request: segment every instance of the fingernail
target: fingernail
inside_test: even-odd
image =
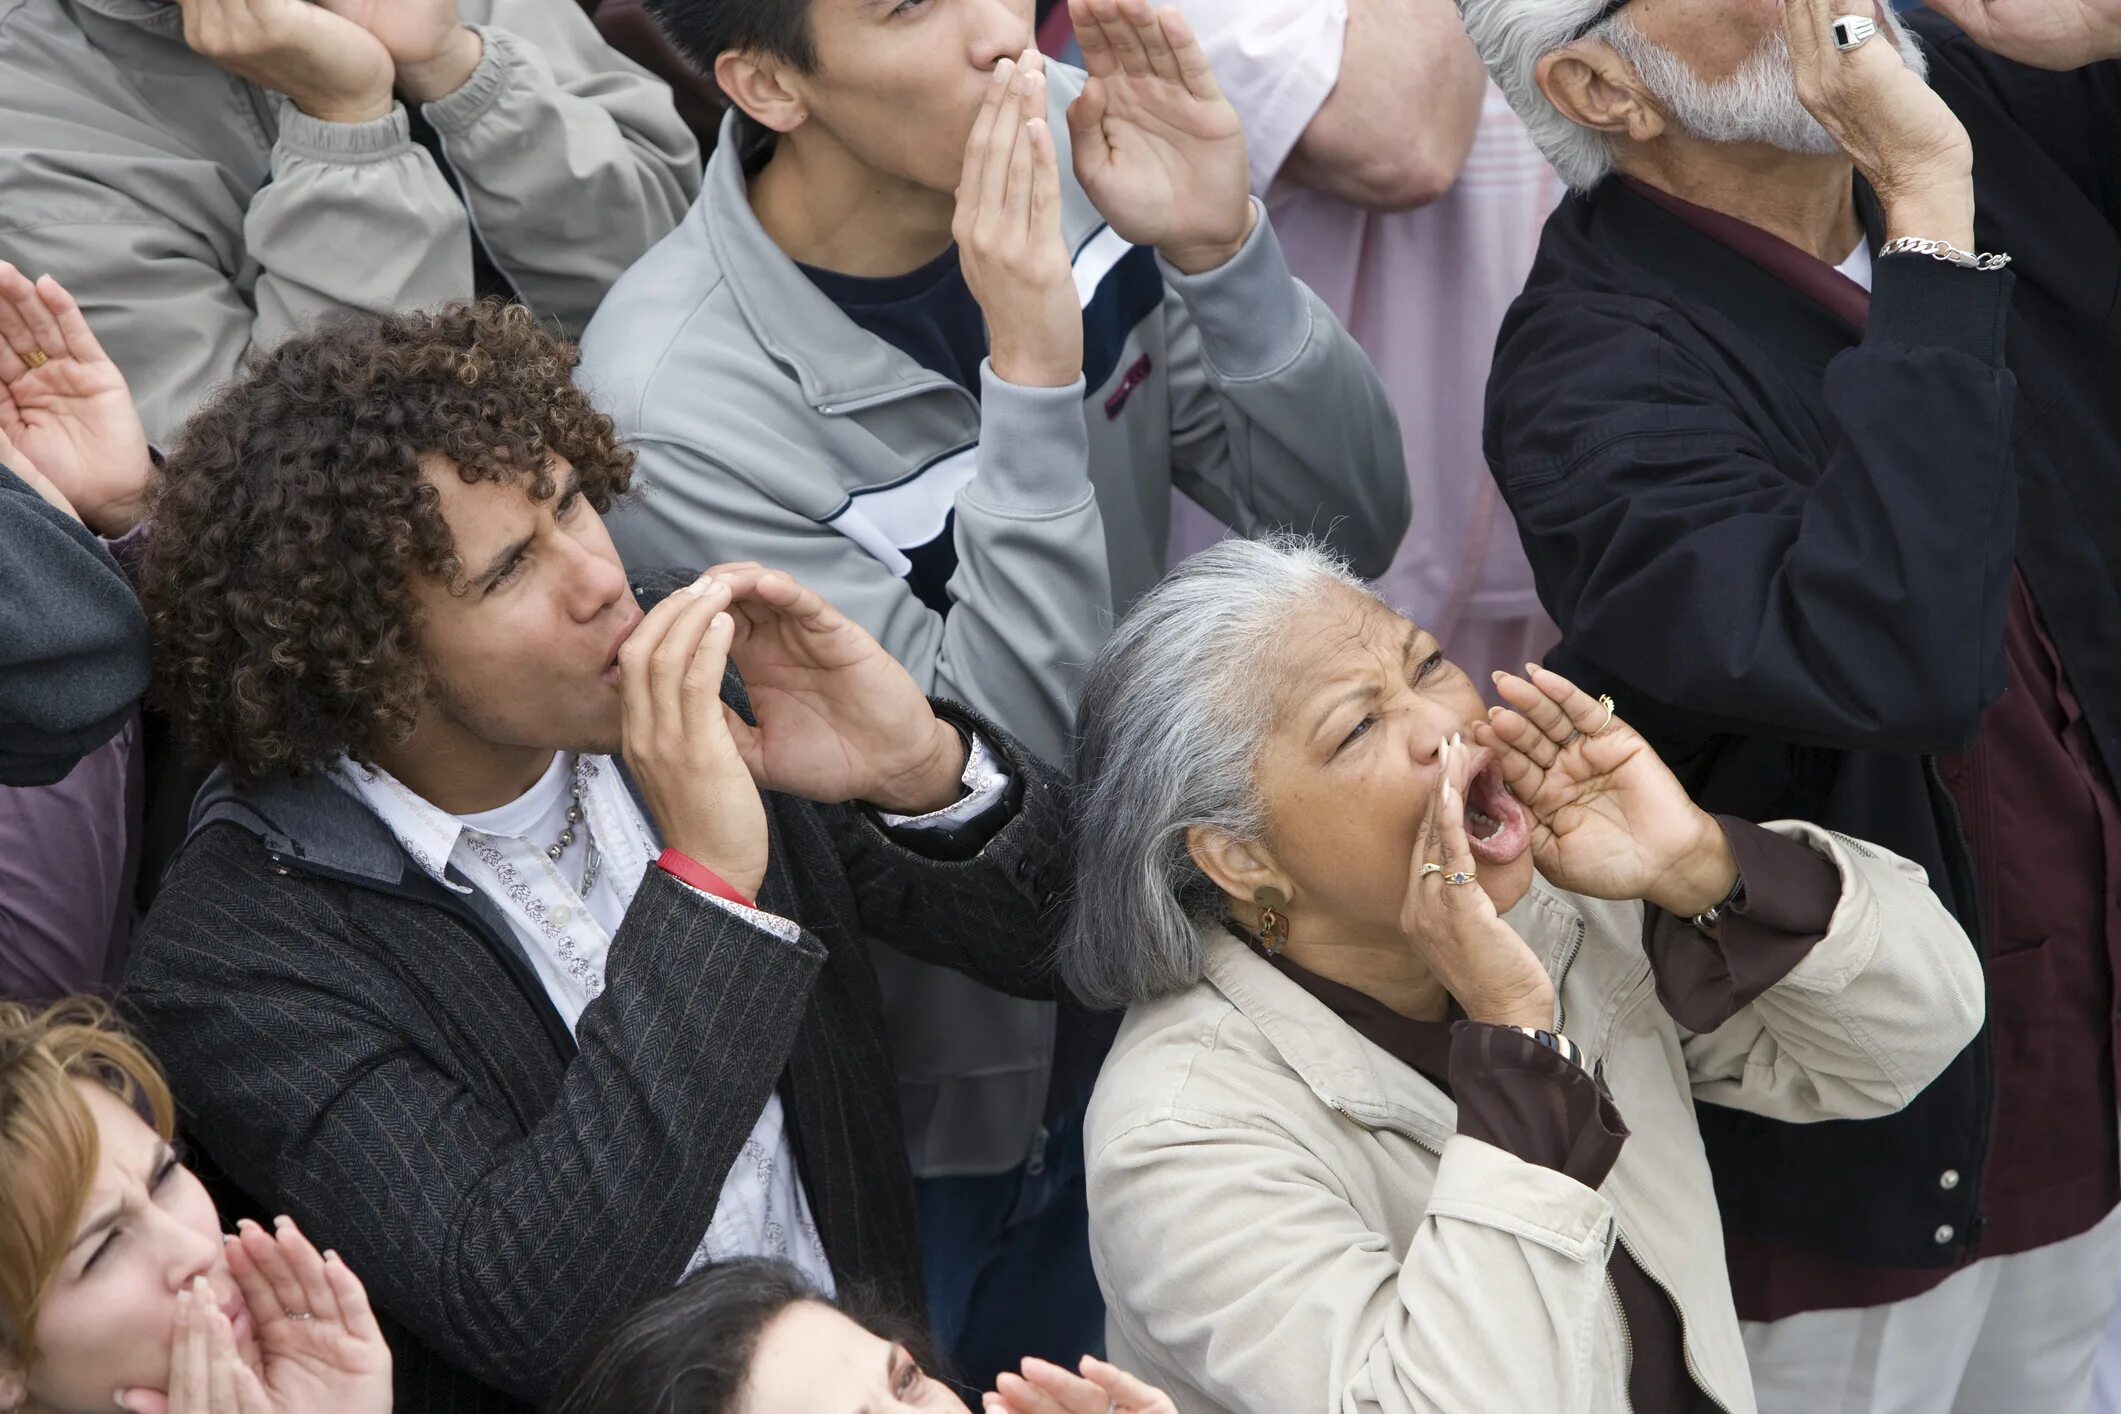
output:
[[[993,81],[997,84],[1001,84],[1007,82],[1010,73],[1014,67],[1014,61],[1005,58],[998,63],[995,68]]]
[[[274,1216],[273,1222],[276,1230],[284,1230],[291,1225],[291,1218],[284,1214]]]
[[[118,1409],[130,1411],[132,1407],[129,1402],[127,1394],[123,1391],[118,1391],[113,1393],[113,1403]]]
[[[1491,672],[1491,680],[1498,683],[1504,680],[1508,675],[1504,670],[1495,670]]]
[[[1528,661],[1525,666],[1525,672],[1528,677],[1538,671],[1538,665]]]
[[[323,1260],[329,1263],[336,1263],[340,1261],[339,1254],[336,1253],[335,1249],[327,1249],[323,1255]]]

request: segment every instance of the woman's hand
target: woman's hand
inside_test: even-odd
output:
[[[167,1390],[122,1389],[115,1392],[115,1405],[138,1414],[276,1414],[259,1378],[240,1360],[229,1317],[214,1305],[207,1280],[201,1276],[178,1294]],[[322,1414],[324,1405],[311,1407]]]
[[[98,535],[122,536],[141,520],[154,471],[147,440],[124,377],[97,341],[74,299],[49,275],[33,283],[11,264],[0,262],[0,435],[10,447],[7,455],[30,463],[25,480],[46,494],[39,479],[55,490],[66,508]],[[18,460],[8,460],[12,470],[24,471]]]
[[[245,1219],[227,1245],[230,1270],[251,1314],[263,1359],[263,1386],[277,1414],[388,1414],[392,1406],[392,1360],[361,1283],[334,1253],[320,1255],[290,1218],[280,1217],[273,1233]]]
[[[1194,275],[1220,267],[1242,247],[1255,221],[1244,135],[1238,114],[1218,86],[1202,46],[1176,8],[1153,9],[1151,0],[1068,0],[1088,79],[1068,111],[1076,176],[1101,214],[1129,243],[1153,245],[1180,271]]]
[[[1640,899],[1685,918],[1719,904],[1736,881],[1736,865],[1720,825],[1693,803],[1674,775],[1637,732],[1570,681],[1543,668],[1528,666],[1528,678],[1498,671],[1493,677],[1508,706],[1491,709],[1488,723],[1475,728],[1476,742],[1493,750],[1504,781],[1533,817],[1532,848],[1538,871],[1557,886],[1592,897],[1614,900]]]
[[[651,609],[620,649],[623,755],[666,845],[709,869],[747,898],[755,899],[767,871],[769,839],[763,801],[733,733],[751,731],[720,698],[731,642],[737,630],[728,586],[705,577],[673,593]]]
[[[1176,1408],[1169,1396],[1110,1364],[1087,1355],[1082,1358],[1080,1376],[1036,1357],[1023,1359],[1021,1376],[1004,1372],[998,1378],[999,1389],[982,1397],[985,1414],[1176,1414]]]
[[[1444,746],[1441,777],[1432,795],[1416,852],[1410,863],[1410,880],[1400,926],[1411,948],[1473,1021],[1538,1028],[1551,1028],[1554,1016],[1553,982],[1526,942],[1497,916],[1492,900],[1477,882],[1447,883],[1450,874],[1476,875],[1477,865],[1464,830],[1464,794],[1472,759],[1456,737]]]
[[[829,803],[860,800],[895,814],[916,815],[943,808],[959,798],[967,750],[960,732],[938,718],[907,670],[854,622],[788,575],[753,563],[735,563],[708,570],[709,581],[728,591],[736,625],[729,652],[747,689],[757,727],[728,715],[733,743],[760,788]]]
[[[1062,226],[1057,156],[1046,120],[1046,85],[1042,55],[1026,49],[1020,61],[1001,60],[967,143],[953,226],[963,277],[986,318],[993,371],[1005,381],[1024,387],[1066,387],[1082,374],[1083,358],[1082,315]]]

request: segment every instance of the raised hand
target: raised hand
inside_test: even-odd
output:
[[[957,799],[967,751],[958,730],[938,719],[911,675],[863,629],[788,575],[750,562],[711,568],[707,578],[730,593],[736,624],[730,655],[743,679],[757,723],[755,729],[729,713],[729,731],[759,787],[825,802],[860,800],[896,814],[915,815],[939,809]]]
[[[395,62],[383,43],[364,28],[308,0],[180,0],[186,45],[230,73],[290,98],[302,112],[326,122],[357,123],[381,118],[391,112]]]
[[[748,898],[756,898],[768,864],[768,828],[757,785],[732,733],[749,729],[724,705],[720,694],[731,642],[737,630],[728,587],[706,577],[671,594],[649,611],[620,649],[623,755],[665,843],[710,870]]]
[[[1471,754],[1456,737],[1443,748],[1441,778],[1432,794],[1409,870],[1409,883],[1400,918],[1401,933],[1425,966],[1474,1021],[1539,1028],[1552,1026],[1554,1006],[1553,982],[1524,940],[1498,917],[1491,899],[1477,881],[1477,863],[1464,829],[1465,789],[1473,774]]]
[[[1154,245],[1179,270],[1196,274],[1222,265],[1241,247],[1254,225],[1245,143],[1237,113],[1219,89],[1202,47],[1177,9],[1153,10],[1149,0],[1068,0],[1089,78],[1068,111],[1077,179],[1114,230],[1134,244]]]
[[[1965,250],[1973,244],[1972,151],[1964,126],[1934,90],[1908,67],[1884,30],[1849,52],[1835,48],[1831,32],[1837,0],[1784,0],[1783,26],[1797,94],[1803,104],[1877,192],[1886,215],[1889,237],[1914,236],[1947,241]]]
[[[252,1317],[263,1361],[262,1385],[276,1414],[388,1414],[392,1406],[392,1365],[390,1353],[360,1281],[334,1254],[320,1254],[290,1218],[281,1217],[271,1233],[248,1219],[238,1223],[239,1233],[227,1241],[228,1266]]]
[[[1082,319],[1067,247],[1063,238],[1057,156],[1046,118],[1046,83],[1043,56],[1028,48],[1020,60],[1000,62],[967,144],[953,227],[963,274],[987,321],[992,367],[999,377],[1018,386],[1065,387],[1081,375],[1083,359]]]
[[[1108,1363],[1089,1356],[1082,1357],[1080,1376],[1034,1356],[1021,1362],[1022,1376],[1005,1372],[998,1377],[999,1389],[983,1396],[985,1414],[1177,1414],[1171,1397]]]
[[[2069,70],[2104,60],[2121,58],[2121,3],[2116,0],[1933,0],[1929,7],[1946,16],[1985,50],[2031,66],[2053,70]]]
[[[140,521],[154,472],[145,435],[123,375],[99,345],[74,299],[49,275],[33,283],[11,264],[0,262],[0,458],[45,494],[41,479],[88,527],[105,536],[120,536]]]
[[[1648,743],[1616,715],[1561,675],[1529,665],[1526,678],[1499,671],[1493,677],[1507,706],[1491,709],[1488,722],[1475,728],[1476,742],[1494,750],[1502,778],[1533,818],[1532,849],[1539,872],[1559,887],[1600,899],[1645,900],[1681,917],[1701,913],[1724,899],[1736,879],[1736,865],[1721,827],[1696,805]]]
[[[479,36],[461,23],[458,0],[318,0],[326,9],[353,22],[380,42],[395,65],[397,89],[414,102],[434,101],[455,91],[472,75],[484,52]]]
[[[241,1361],[229,1317],[213,1303],[209,1285],[202,1276],[178,1294],[167,1390],[120,1389],[114,1394],[117,1407],[139,1414],[276,1414],[271,1401],[256,1374]],[[310,1406],[321,1413],[324,1406]]]

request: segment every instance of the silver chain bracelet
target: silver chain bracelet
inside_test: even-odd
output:
[[[1879,250],[1880,257],[1903,253],[1924,255],[1965,268],[1983,271],[1999,270],[2008,265],[2013,257],[2005,253],[1984,253],[1978,255],[1961,250],[1945,241],[1912,237],[1901,237],[1889,241]]]

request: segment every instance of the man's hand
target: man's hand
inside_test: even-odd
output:
[[[768,832],[763,802],[733,733],[751,731],[721,700],[721,688],[736,624],[730,612],[730,588],[705,578],[670,595],[647,614],[620,650],[623,755],[666,845],[712,871],[746,897],[756,899],[768,864]]]
[[[705,578],[729,594],[736,623],[730,655],[746,687],[758,726],[750,727],[731,715],[731,734],[758,787],[829,803],[860,800],[892,813],[918,816],[956,801],[967,754],[961,734],[936,716],[912,677],[866,631],[789,576],[749,562],[715,566]]]
[[[381,43],[395,65],[397,89],[413,102],[432,102],[456,91],[468,79],[484,55],[480,37],[461,23],[458,0],[319,0],[327,9],[353,22]]]
[[[1492,709],[1489,722],[1475,728],[1476,742],[1494,750],[1503,780],[1533,817],[1532,849],[1539,872],[1559,887],[1600,899],[1645,901],[1685,918],[1705,911],[1727,896],[1737,877],[1736,862],[1720,826],[1693,802],[1679,782],[1641,735],[1566,678],[1536,667],[1528,677],[1496,673],[1497,688],[1509,706]]]
[[[1973,247],[1972,151],[1965,129],[1941,97],[1907,67],[1884,28],[1899,23],[1889,13],[1880,33],[1856,49],[1841,52],[1833,43],[1831,31],[1837,0],[1785,0],[1784,29],[1798,98],[1876,190],[1887,218],[1887,237],[1914,236],[1947,241],[1964,250]]]
[[[1930,7],[1948,18],[1985,50],[2030,66],[2063,72],[2121,56],[2121,0],[1931,0]]]
[[[1255,222],[1244,139],[1238,115],[1218,86],[1202,47],[1176,9],[1153,10],[1149,0],[1068,0],[1089,78],[1068,113],[1077,179],[1113,228],[1131,243],[1154,245],[1180,271],[1194,275],[1221,266],[1241,248]]]
[[[394,64],[385,46],[365,29],[308,0],[178,0],[183,12],[183,29],[186,45],[230,73],[290,98],[302,112],[325,122],[360,123],[382,118],[391,112]]]
[[[1001,60],[968,140],[953,227],[962,272],[987,321],[992,369],[1005,381],[1025,387],[1066,387],[1081,375],[1083,359],[1082,319],[1068,251],[1062,235],[1057,155],[1047,123],[1044,60],[1035,50],[1025,50],[1021,61]]]
[[[0,457],[35,487],[40,480],[52,487],[69,510],[94,532],[112,538],[123,535],[141,520],[154,471],[144,431],[123,376],[98,343],[74,299],[49,275],[34,284],[12,265],[0,261]]]

